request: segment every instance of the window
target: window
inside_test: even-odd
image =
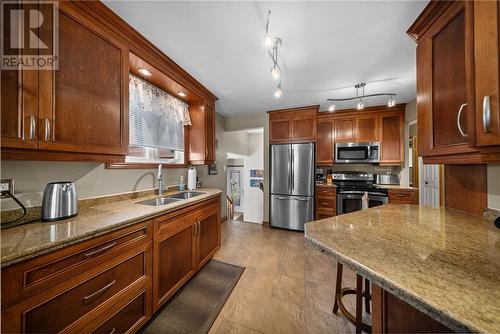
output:
[[[187,103],[171,95],[137,76],[130,74],[129,81],[129,154],[126,158],[126,163],[153,163],[184,164],[184,132],[185,126],[191,125]]]

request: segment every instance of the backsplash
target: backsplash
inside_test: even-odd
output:
[[[401,172],[402,168],[400,167],[380,166],[368,164],[336,164],[331,166],[318,166],[318,168],[322,168],[326,173],[326,170],[331,169],[335,172],[353,171],[360,172],[370,172],[375,174],[380,173],[385,173],[390,172],[399,176]]]

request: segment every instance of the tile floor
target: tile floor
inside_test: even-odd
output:
[[[214,257],[219,260],[246,267],[246,269],[211,329],[210,334],[232,333],[354,333],[354,327],[343,316],[332,313],[336,272],[336,263],[332,258],[309,246],[305,245],[303,233],[274,229],[260,225],[236,221],[222,223],[222,247]],[[354,287],[355,274],[344,268],[344,283]],[[351,311],[354,305],[354,297],[346,302]]]

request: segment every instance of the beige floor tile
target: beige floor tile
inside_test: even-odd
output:
[[[250,291],[242,289],[235,291],[233,297],[229,303],[228,308],[224,307],[224,312],[221,318],[226,319],[251,329],[263,332],[266,330],[264,324],[268,312],[268,308],[270,297]]]
[[[301,305],[305,305],[305,281],[300,279],[294,278],[289,277],[282,274],[278,274],[274,279],[272,291],[272,297],[289,302],[294,304]]]
[[[273,285],[276,274],[272,272],[268,272],[264,270],[252,267],[246,267],[246,268],[239,281],[238,286],[244,289],[263,294],[267,296],[271,296],[273,287]]]
[[[218,326],[213,332],[211,328],[209,333],[216,334],[251,334],[262,333],[257,331],[256,331],[228,320],[227,319],[223,319]]]
[[[305,307],[290,303],[274,298],[270,298],[266,307],[268,311],[265,320],[265,328],[264,332],[267,334],[282,333],[298,334],[306,332],[305,323]]]
[[[355,333],[355,328],[346,318],[341,315],[336,315],[332,313],[328,313],[322,312],[315,310],[310,309],[306,309],[306,328],[307,334],[320,334],[343,333]]]
[[[334,298],[335,292],[333,284],[329,285],[313,281],[306,281],[305,287],[306,297],[306,307],[327,313],[331,312],[333,307],[334,302]]]

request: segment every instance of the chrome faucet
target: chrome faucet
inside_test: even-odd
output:
[[[158,196],[162,196],[163,195],[163,191],[167,189],[167,187],[163,185],[162,168],[162,164],[159,164],[158,167],[157,177],[158,185]]]

